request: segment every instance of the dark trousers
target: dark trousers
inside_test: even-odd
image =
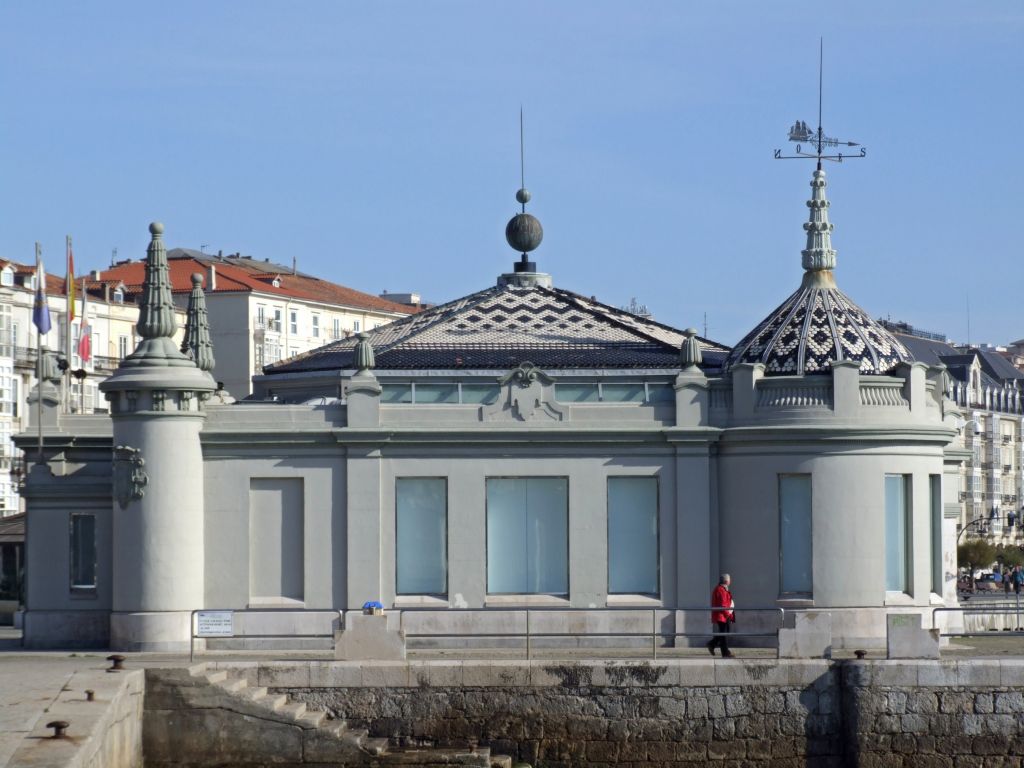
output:
[[[707,646],[713,650],[716,646],[722,650],[723,654],[729,652],[726,638],[724,635],[730,632],[730,622],[714,622],[715,632],[724,634],[712,638]]]

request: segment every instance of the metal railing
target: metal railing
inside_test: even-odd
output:
[[[283,608],[218,609],[213,607],[193,610],[190,614],[190,662],[194,661],[195,651],[195,638],[224,639],[238,637],[247,639],[284,638],[305,638],[334,637],[334,631],[333,626],[330,633],[292,633],[252,634],[248,633],[227,635],[199,635],[196,619],[198,613],[264,614],[273,614],[318,613],[324,614],[329,613],[337,615],[339,629],[344,627],[344,609],[325,608],[321,609],[309,608],[294,608],[287,607]]]
[[[997,597],[994,593],[990,599],[976,600],[975,604],[953,607],[941,606],[932,609],[932,629],[939,629],[936,616],[940,613],[959,613],[969,615],[986,615],[1007,617],[1014,616],[1013,629],[992,629],[968,631],[965,626],[963,632],[940,632],[941,636],[952,637],[1007,636],[1024,636],[1024,625],[1021,621],[1021,602],[1019,593],[1015,593],[1013,601],[1008,603],[1005,597]]]
[[[709,607],[673,607],[655,608],[617,607],[585,609],[550,606],[541,607],[499,606],[455,609],[424,606],[392,609],[401,614],[399,626],[406,639],[465,639],[469,638],[520,639],[525,640],[525,659],[533,659],[534,641],[538,639],[574,638],[613,639],[649,638],[652,658],[658,659],[658,639],[669,638],[674,642],[677,637],[722,638],[774,638],[778,648],[778,629],[785,625],[785,609],[776,606],[721,609]],[[739,613],[766,613],[778,616],[778,628],[768,632],[735,632],[721,633],[714,631],[698,632],[658,631],[658,614],[693,613],[709,614],[714,610],[727,610]],[[434,613],[440,615],[494,613],[525,613],[525,631],[479,632],[408,632],[405,628],[405,614]],[[535,631],[533,627],[533,614],[557,613],[584,614],[644,613],[649,611],[651,619],[651,631],[623,632],[593,632],[589,631],[559,632]]]

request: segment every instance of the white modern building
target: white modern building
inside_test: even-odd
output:
[[[176,248],[169,251],[168,260],[172,299],[183,310],[192,288],[191,274],[203,274],[213,342],[217,349],[217,378],[239,400],[251,394],[251,377],[262,372],[264,366],[298,355],[323,345],[413,314],[416,310],[410,306],[368,294],[300,272],[293,266],[288,267],[239,255],[210,255],[189,249]],[[125,260],[97,275],[99,282],[123,285],[128,298],[137,300],[141,296],[145,263],[140,260]]]
[[[836,647],[882,645],[888,612],[925,614],[955,598],[953,558],[961,452],[952,445],[963,410],[944,394],[945,368],[921,362],[837,287],[823,171],[813,174],[802,271],[796,291],[732,348],[563,290],[526,255],[541,243],[540,222],[524,212],[510,220],[505,236],[522,257],[513,270],[476,293],[275,364],[254,379],[254,400],[227,405],[216,402],[209,371],[173,351],[172,294],[160,224],[152,226],[138,349],[104,385],[110,416],[53,415],[47,423],[45,463],[34,466],[25,489],[29,519],[26,644],[31,647],[81,645],[143,650],[185,650],[193,609],[280,609],[300,628],[311,611],[354,611],[375,599],[411,634],[461,635],[522,631],[525,609],[542,608],[550,632],[654,628],[667,634],[707,632],[709,595],[720,571],[730,571],[740,607],[830,612]]]

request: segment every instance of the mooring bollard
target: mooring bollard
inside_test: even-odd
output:
[[[862,660],[866,657],[867,651],[863,650],[855,650],[854,652],[855,656],[858,660]]]
[[[54,729],[54,732],[51,738],[64,738],[66,729],[69,727],[70,723],[67,721],[50,721],[46,727]]]
[[[106,671],[120,671],[124,670],[123,663],[125,660],[125,656],[118,654],[113,654],[107,657],[108,661],[112,662],[112,666]]]
[[[84,692],[86,696],[86,700],[93,703],[95,694],[94,690],[90,689],[86,689]]]

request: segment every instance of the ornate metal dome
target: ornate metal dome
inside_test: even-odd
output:
[[[805,273],[801,287],[740,341],[728,356],[725,366],[727,370],[739,363],[763,363],[766,375],[830,374],[832,361],[851,360],[859,362],[861,374],[888,374],[900,363],[912,361],[913,357],[899,341],[837,288],[833,274],[836,253],[831,246],[832,225],[828,219],[829,203],[825,196],[825,172],[818,168],[811,181],[812,199],[807,202],[811,214],[804,228],[807,233],[807,248],[801,252]]]

